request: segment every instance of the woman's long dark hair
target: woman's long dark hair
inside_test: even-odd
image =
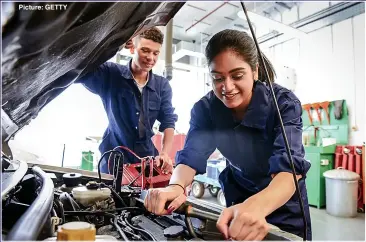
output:
[[[217,55],[226,50],[230,50],[234,52],[249,64],[253,71],[256,69],[256,66],[259,62],[257,49],[253,40],[251,36],[245,32],[234,30],[227,29],[217,33],[210,39],[206,47],[205,54],[209,65]],[[276,75],[274,68],[272,64],[266,56],[262,53],[267,70],[268,70],[270,81],[274,82]],[[258,79],[263,82],[266,82],[265,68],[259,64],[258,71]]]

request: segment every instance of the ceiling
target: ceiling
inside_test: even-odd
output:
[[[173,22],[173,53],[171,53],[173,57],[173,63],[178,64],[189,64],[190,66],[185,66],[181,68],[190,68],[192,65],[202,67],[205,65],[205,59],[203,55],[204,49],[211,36],[220,31],[226,29],[236,29],[242,31],[249,31],[248,22],[244,19],[239,17],[238,13],[243,11],[240,2],[217,1],[205,2],[187,1],[174,17]],[[284,2],[244,2],[249,13],[256,13],[255,19],[250,17],[257,38],[272,33],[277,33],[277,30],[272,29],[266,24],[267,20],[278,23],[280,23],[282,14],[286,11],[290,11],[295,6],[300,3]],[[128,50],[122,49],[118,59],[125,63],[132,57]],[[165,50],[163,47],[160,60],[165,60]]]
[[[247,21],[238,17],[238,12],[243,11],[240,2],[217,1],[213,2],[199,2],[189,1],[183,6],[175,16],[173,20],[173,37],[177,40],[182,40],[199,44],[207,42],[210,36],[224,29],[236,29],[244,31],[249,29],[248,26]],[[278,17],[280,17],[282,12],[291,10],[297,3],[285,2],[244,2],[245,5],[248,11],[252,12],[271,19],[279,21]],[[272,30],[263,26],[263,23],[260,28],[256,27],[256,21],[251,21],[258,37],[262,35],[267,34],[272,31]]]

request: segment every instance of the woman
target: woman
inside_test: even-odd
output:
[[[196,103],[191,112],[190,130],[188,132],[184,149],[177,154],[176,159],[177,165],[172,175],[169,187],[150,190],[145,200],[145,206],[151,212],[158,215],[167,214],[178,208],[185,199],[184,188],[191,184],[195,175],[205,173],[208,158],[217,147],[227,160],[227,167],[220,174],[219,181],[224,192],[227,206],[221,214],[216,226],[227,239],[244,240],[262,240],[268,232],[268,226],[267,222],[276,226],[283,230],[303,237],[304,226],[299,203],[295,190],[291,168],[287,155],[274,104],[269,89],[265,83],[264,68],[259,65],[257,49],[251,37],[246,33],[233,30],[224,30],[214,35],[208,43],[206,50],[206,56],[212,79],[213,90]],[[311,165],[304,158],[304,149],[302,143],[302,109],[300,101],[292,92],[274,83],[273,85],[291,149],[300,189],[304,203],[308,226],[307,239],[311,240],[311,227],[305,180],[305,176]],[[271,63],[265,58],[272,83],[275,75]],[[167,201],[172,201],[167,211],[164,207]]]

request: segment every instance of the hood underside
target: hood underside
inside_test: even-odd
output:
[[[57,4],[66,5],[66,10],[52,11],[31,11],[19,10],[19,5],[36,6],[42,6],[46,8],[47,3],[2,3],[2,97],[2,142],[6,141],[38,115],[40,110],[82,75],[112,58],[123,44],[137,33],[153,26],[165,26],[185,3],[183,2],[100,2],[76,2],[70,3],[62,2]]]

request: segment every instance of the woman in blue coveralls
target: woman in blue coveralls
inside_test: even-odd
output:
[[[212,80],[213,90],[198,101],[191,110],[190,130],[187,135],[184,149],[179,152],[176,157],[177,165],[173,173],[168,188],[150,189],[145,199],[145,207],[151,212],[158,215],[168,214],[180,206],[185,199],[184,188],[191,184],[196,174],[202,174],[206,172],[207,160],[216,148],[220,151],[227,160],[227,167],[220,174],[219,181],[224,192],[227,206],[221,214],[216,226],[227,239],[244,240],[262,240],[268,232],[269,227],[267,223],[272,224],[287,232],[303,237],[304,226],[298,198],[296,194],[290,165],[287,155],[274,104],[268,87],[265,83],[264,68],[259,65],[258,54],[254,41],[247,33],[234,30],[224,30],[214,35],[210,40],[206,48],[206,56]],[[305,179],[306,174],[311,164],[304,159],[304,149],[302,143],[302,109],[300,101],[293,93],[277,84],[273,85],[291,149],[300,189],[304,203],[307,225],[307,239],[311,241],[311,226]],[[271,63],[265,58],[266,64],[272,83],[275,75]],[[164,207],[167,201],[172,201],[166,211]]]

